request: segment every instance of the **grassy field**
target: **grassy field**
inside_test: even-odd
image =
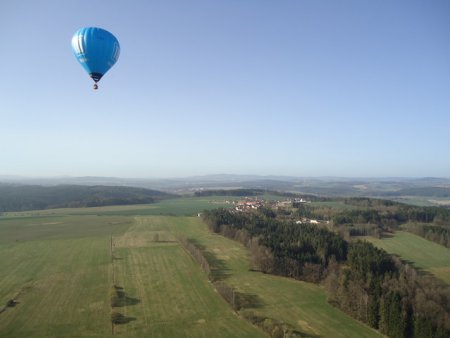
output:
[[[248,308],[242,310],[241,315],[251,312],[255,315],[275,319],[286,323],[304,335],[310,337],[381,337],[379,333],[364,325],[354,320],[328,303],[323,289],[316,285],[286,278],[249,271],[248,252],[242,245],[219,235],[211,234],[198,218],[174,218],[167,224],[173,231],[182,232],[186,237],[194,239],[205,250],[211,262],[215,262],[217,278],[224,280],[228,284],[234,286],[237,290],[250,300]]]
[[[264,333],[243,318],[250,313],[287,323],[291,327],[308,337],[371,337],[380,336],[377,332],[354,320],[327,303],[325,291],[315,285],[249,271],[248,254],[246,249],[238,243],[210,233],[198,217],[166,216],[171,215],[195,215],[203,209],[230,205],[223,202],[228,198],[188,198],[165,201],[160,204],[76,209],[60,209],[6,214],[0,218],[0,309],[9,299],[16,298],[19,304],[0,313],[0,337],[148,337],[264,337]],[[199,266],[175,239],[177,234],[182,234],[200,244],[215,268],[214,276],[235,287],[249,302],[238,314],[219,296]],[[122,324],[111,324],[111,311],[122,314]],[[120,291],[120,302],[111,309],[111,295]]]
[[[188,216],[194,215],[206,209],[213,209],[221,207],[232,207],[233,205],[225,202],[231,200],[231,197],[223,196],[212,196],[210,197],[186,197],[164,200],[158,203],[152,204],[97,207],[85,208],[67,208],[43,210],[18,212],[6,212],[0,218],[0,220],[21,217],[48,217],[74,215],[87,215],[110,216],[127,216],[150,215]]]
[[[236,316],[226,302],[220,298],[197,263],[193,260],[175,239],[169,230],[173,217],[138,217],[135,224],[124,235],[114,238],[114,251],[118,258],[115,262],[115,284],[123,288],[128,300],[126,306],[117,308],[130,320],[126,325],[115,325],[115,335],[133,337],[255,337],[264,336],[261,332],[243,319]],[[153,242],[154,235],[158,233],[158,242]]]
[[[431,197],[421,196],[401,196],[403,197],[399,197],[392,199],[395,201],[402,203],[409,204],[417,206],[449,206],[450,204],[450,199],[448,198],[444,198],[429,196]]]
[[[242,335],[250,337],[263,337],[262,332],[234,314],[229,306],[215,291],[198,265],[165,228],[160,227],[159,218],[138,218],[119,216],[95,216],[91,215],[19,217],[15,219],[10,216],[0,219],[0,310],[9,299],[16,299],[19,304],[0,313],[0,337],[107,337],[112,335],[123,337],[238,337]],[[112,326],[111,321],[111,292],[113,285],[120,286],[124,293],[123,302],[112,310],[123,315],[126,323]],[[111,236],[114,244],[113,253],[115,259],[111,260]],[[159,242],[152,242],[158,232]],[[161,217],[169,221],[175,217]]]
[[[18,303],[15,307],[7,308],[0,316],[0,337],[64,337],[79,336],[90,337],[107,336],[111,331],[111,325],[109,320],[110,312],[108,289],[110,282],[110,257],[108,249],[109,238],[105,236],[94,237],[54,239],[50,240],[44,239],[22,242],[15,244],[4,244],[0,245],[0,280],[0,301],[2,306],[11,298],[17,299]]]
[[[427,240],[419,236],[406,232],[398,231],[391,237],[381,239],[377,239],[370,237],[365,237],[368,241],[392,254],[398,255],[403,259],[412,263],[417,267],[433,274],[445,282],[450,285],[450,249],[444,247],[436,243]]]
[[[19,218],[40,217],[48,217],[82,215],[111,216],[143,216],[148,215],[185,216],[194,216],[205,210],[220,208],[231,208],[235,206],[231,203],[226,203],[235,200],[243,199],[243,197],[229,196],[217,196],[197,197],[190,196],[164,200],[158,203],[151,204],[131,205],[110,206],[83,208],[65,208],[42,210],[15,212],[8,212],[0,213],[0,220],[18,220]],[[270,194],[266,194],[258,197],[267,200],[282,200],[286,198]]]

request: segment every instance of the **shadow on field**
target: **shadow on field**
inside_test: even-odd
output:
[[[258,295],[254,294],[243,293],[239,292],[235,292],[235,298],[236,306],[240,309],[260,308],[264,306],[265,305],[261,298]]]
[[[243,313],[244,318],[260,328],[267,333],[272,337],[287,337],[310,338],[316,338],[321,337],[320,335],[308,333],[298,329],[287,323],[285,323],[276,319],[262,316],[256,314],[252,311],[248,311]]]
[[[112,293],[111,300],[111,306],[114,307],[120,307],[136,305],[136,304],[141,303],[139,299],[127,296],[125,292],[122,287],[115,285]]]
[[[385,232],[387,231],[383,232],[382,231],[380,238],[381,239],[386,239],[393,238],[394,236],[394,234],[390,232]]]
[[[193,238],[189,238],[188,241],[195,245],[202,253],[209,265],[211,271],[210,276],[211,281],[215,282],[218,281],[222,281],[229,277],[231,269],[227,268],[226,261],[219,258],[213,252],[207,251],[205,246],[201,244],[197,240]]]
[[[311,334],[298,330],[295,329],[291,331],[291,336],[297,337],[308,338],[316,338],[321,336],[319,335]]]
[[[129,317],[117,312],[113,312],[111,315],[111,320],[113,324],[126,324],[132,321],[134,321],[137,319],[134,317]]]
[[[204,251],[203,253],[210,266],[211,272],[211,280],[214,281],[222,281],[226,279],[230,276],[230,270],[227,266],[225,261],[221,259],[220,259],[213,253],[208,251]]]

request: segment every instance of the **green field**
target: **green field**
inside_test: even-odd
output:
[[[192,216],[206,209],[213,209],[221,207],[232,207],[233,205],[225,202],[238,198],[226,196],[212,196],[210,197],[184,197],[164,200],[158,203],[152,204],[97,207],[85,208],[67,208],[18,212],[5,212],[0,219],[23,217],[61,216],[74,215],[124,216],[151,215],[186,216]]]
[[[393,236],[382,239],[377,239],[370,237],[365,237],[368,241],[392,254],[400,256],[401,258],[414,264],[415,267],[422,269],[433,274],[445,282],[450,285],[450,249],[433,242],[427,240],[421,237],[408,232],[398,231]]]
[[[112,232],[118,234],[123,233],[132,223],[132,219],[123,217],[71,216],[47,217],[36,217],[0,218],[0,283],[0,300],[1,308],[10,299],[15,298],[19,303],[0,314],[0,336],[17,337],[61,337],[78,335],[89,337],[107,336],[111,332],[109,294],[111,260],[108,245]]]
[[[264,332],[243,318],[250,313],[286,323],[298,332],[310,337],[365,337],[380,336],[377,332],[354,320],[327,303],[325,291],[318,286],[289,279],[249,271],[248,252],[238,243],[210,233],[199,217],[161,216],[154,215],[194,215],[206,207],[229,206],[223,202],[228,198],[189,198],[166,201],[160,204],[76,209],[60,209],[6,214],[0,220],[0,311],[9,299],[16,299],[18,303],[0,313],[0,337],[148,337],[264,337]],[[237,289],[249,302],[238,314],[222,299],[199,266],[175,239],[177,234],[182,234],[200,244],[214,267],[214,275]],[[111,297],[118,289],[121,293],[120,303],[111,309]],[[122,323],[112,325],[111,312],[122,314]]]
[[[394,201],[407,204],[418,206],[449,206],[450,204],[450,200],[449,198],[439,197],[429,196],[431,197],[421,196],[401,196],[403,197],[398,197],[391,199]]]
[[[232,286],[252,300],[249,307],[242,310],[241,315],[251,312],[256,315],[281,321],[308,337],[377,337],[381,336],[378,332],[354,320],[329,304],[324,290],[316,285],[286,278],[249,271],[248,252],[242,245],[219,235],[211,234],[200,220],[195,218],[173,218],[170,223],[172,231],[181,231],[189,238],[195,239],[208,253],[220,268],[217,272],[221,279]]]
[[[113,238],[114,252],[117,257],[114,264],[115,270],[115,284],[122,287],[127,296],[130,300],[128,305],[118,309],[122,314],[131,319],[126,325],[115,325],[114,335],[134,337],[142,337],[146,336],[157,337],[215,337],[262,336],[261,332],[244,320],[237,317],[224,301],[216,293],[197,263],[188,255],[169,230],[172,217],[138,217],[133,225],[125,234]],[[158,236],[158,242],[152,242],[156,232]]]

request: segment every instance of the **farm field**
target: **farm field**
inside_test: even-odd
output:
[[[217,294],[198,264],[187,253],[169,230],[172,217],[137,217],[136,222],[126,233],[121,236],[113,238],[114,252],[118,259],[114,262],[115,274],[115,284],[121,287],[125,293],[128,300],[125,306],[117,308],[125,317],[131,319],[127,324],[114,326],[114,335],[132,337],[246,337],[261,337],[265,335],[242,318],[237,317],[225,301]],[[157,233],[158,242],[152,241]]]
[[[82,215],[117,216],[155,215],[188,216],[195,215],[205,209],[212,209],[222,207],[233,207],[225,202],[233,198],[228,196],[209,196],[207,197],[188,197],[176,198],[164,200],[158,203],[137,205],[128,205],[110,206],[83,208],[68,208],[41,210],[34,211],[12,212],[5,212],[0,219],[9,217],[52,216]]]
[[[158,205],[105,207],[78,209],[60,209],[7,214],[0,217],[0,268],[0,303],[2,307],[9,299],[16,298],[19,304],[0,313],[0,337],[109,337],[144,337],[264,337],[264,332],[243,318],[251,314],[284,322],[303,335],[329,337],[375,337],[381,335],[328,304],[324,290],[316,285],[250,271],[247,250],[237,242],[210,233],[199,217],[169,216],[155,216],[151,213],[170,215],[195,215],[205,207],[219,207],[221,199],[197,198],[178,199],[174,202],[165,201]],[[174,238],[181,233],[203,247],[207,257],[212,263],[214,277],[236,288],[248,301],[248,305],[236,314],[215,290],[199,266]],[[122,324],[111,324],[111,311],[122,315]],[[122,294],[119,303],[111,309],[111,296],[118,291]],[[135,211],[142,216],[131,216]]]
[[[224,208],[231,208],[235,205],[226,202],[241,199],[243,197],[231,196],[212,196],[200,197],[188,196],[163,200],[157,203],[151,204],[107,206],[83,208],[63,208],[43,210],[26,211],[8,212],[0,213],[0,221],[12,218],[15,220],[25,217],[49,217],[77,215],[116,216],[160,215],[173,216],[195,216],[200,212],[207,209]],[[257,197],[267,200],[282,200],[285,198],[270,194],[265,194]]]
[[[402,203],[418,206],[449,206],[450,204],[450,200],[449,198],[441,197],[437,197],[429,196],[431,197],[421,196],[401,196],[403,197],[398,197],[391,199],[393,200]]]
[[[241,334],[251,337],[265,336],[246,321],[237,317],[226,302],[217,295],[200,268],[167,231],[161,230],[158,244],[152,241],[155,230],[151,223],[145,223],[145,230],[135,218],[119,216],[104,216],[81,215],[62,217],[21,217],[16,220],[9,218],[0,221],[0,257],[9,257],[0,261],[0,299],[2,306],[10,299],[16,299],[18,303],[13,307],[6,307],[0,314],[0,337],[105,337],[112,336],[133,337],[140,336],[165,337],[174,336],[197,337],[237,337]],[[114,285],[121,286],[125,296],[122,303],[112,310],[124,314],[126,323],[111,325],[111,291]],[[113,240],[115,260],[111,261],[111,236]]]
[[[117,216],[113,217],[82,216],[32,217],[0,217],[0,283],[0,311],[9,299],[17,299],[18,305],[12,308],[8,308],[0,314],[0,336],[17,337],[56,337],[73,336],[75,332],[86,337],[106,335],[111,331],[109,318],[110,310],[108,289],[110,276],[110,254],[108,249],[111,233],[122,234],[132,223],[132,218]]]
[[[440,279],[450,285],[450,249],[433,242],[427,240],[419,236],[403,231],[398,231],[391,237],[381,239],[377,239],[372,237],[364,237],[368,241],[392,254],[398,255],[405,260],[413,263],[416,267],[433,274]]]

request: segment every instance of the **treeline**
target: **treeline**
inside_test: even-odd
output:
[[[71,185],[49,186],[21,185],[0,185],[0,212],[13,211],[21,211],[70,207],[90,207],[112,205],[142,204],[153,203],[162,199],[174,197],[175,196],[163,192],[141,188],[108,186],[85,186]]]
[[[369,243],[360,241],[349,244],[348,259],[345,267],[331,267],[324,283],[329,291],[330,302],[357,319],[362,321],[390,337],[404,337],[437,338],[450,337],[450,293],[448,288],[432,277],[418,274],[416,270],[389,255],[384,251],[376,248]]]
[[[235,311],[240,310],[241,306],[239,299],[239,293],[231,286],[221,280],[217,280],[211,272],[211,267],[201,248],[194,244],[192,241],[185,237],[180,235],[176,237],[180,243],[197,262],[212,283],[217,292],[226,300]]]
[[[215,277],[211,267],[201,248],[198,246],[191,240],[181,235],[176,237],[180,243],[197,262],[201,267],[217,292],[231,307],[235,312],[246,308],[253,307],[258,301],[257,296],[250,294],[245,294],[237,291],[234,287]],[[254,325],[258,326],[271,337],[276,338],[280,337],[293,338],[302,337],[293,327],[288,324],[266,317],[256,315],[252,312],[244,313],[244,317]]]
[[[434,242],[447,247],[450,248],[450,228],[441,226],[424,224],[407,224],[403,226],[408,231]]]
[[[177,239],[182,245],[199,264],[204,272],[208,277],[210,280],[211,278],[211,269],[209,263],[203,254],[202,250],[193,243],[183,236],[178,236]]]
[[[340,212],[333,217],[333,221],[335,225],[350,224],[356,224],[369,223],[390,226],[394,226],[409,222],[417,222],[441,224],[450,224],[450,209],[437,207],[422,207],[402,205],[397,205],[396,207],[388,210],[366,209],[345,210]]]
[[[217,189],[197,191],[193,194],[197,197],[214,196],[228,196],[243,197],[258,196],[266,194],[269,194],[282,197],[293,198],[302,198],[307,199],[311,201],[325,201],[329,198],[319,197],[315,195],[294,193],[281,191],[261,189],[256,189],[242,188],[240,189]]]
[[[241,242],[250,249],[252,268],[268,273],[286,276],[308,281],[322,282],[327,286],[330,301],[344,311],[391,337],[450,337],[450,296],[448,288],[441,286],[434,278],[421,276],[412,268],[398,260],[394,260],[389,254],[367,242],[347,242],[334,233],[310,224],[295,224],[291,222],[282,222],[273,217],[267,217],[262,213],[237,213],[223,209],[204,211],[203,217],[212,231]]]
[[[321,201],[328,202],[334,202],[342,207],[337,207],[299,203],[292,205],[298,209],[296,213],[300,216],[312,216],[333,221],[335,225],[369,223],[385,225],[397,225],[408,222],[416,222],[433,223],[443,225],[450,224],[450,208],[431,206],[428,207],[408,205],[388,200],[356,197],[354,198],[322,198]]]
[[[385,251],[378,249],[366,242],[357,241],[350,244],[346,266],[339,268],[330,269],[325,284],[330,294],[330,302],[351,315],[390,337],[450,337],[450,293],[448,288],[432,277],[418,274],[416,270],[398,260],[391,257]]]
[[[446,187],[412,187],[410,188],[405,188],[397,191],[389,192],[382,193],[382,195],[387,196],[430,196],[435,197],[446,198],[450,197],[450,188]]]
[[[377,237],[381,237],[383,232],[388,232],[399,229],[400,227],[440,244],[446,246],[450,246],[450,209],[442,207],[428,207],[407,205],[400,203],[381,199],[359,198],[338,198],[326,201],[331,204],[318,204],[293,203],[294,211],[291,212],[291,217],[315,219],[330,222],[336,231],[340,232],[343,237],[350,236],[365,236],[369,235]],[[336,203],[335,206],[328,206],[334,203]]]
[[[213,232],[220,233],[225,236],[239,241],[248,247],[251,253],[252,268],[267,273],[288,276],[293,278],[313,281],[317,282],[323,278],[323,274],[331,260],[341,262],[346,261],[348,243],[336,234],[309,224],[295,224],[287,222],[282,222],[272,217],[266,217],[263,212],[257,213],[237,213],[224,209],[216,209],[202,213],[203,218]]]
[[[266,191],[262,189],[217,189],[213,190],[207,190],[197,191],[194,193],[196,197],[215,196],[234,196],[238,197],[251,196],[255,196],[262,195],[266,193]]]

